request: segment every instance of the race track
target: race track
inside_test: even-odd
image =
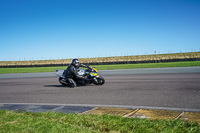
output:
[[[81,86],[74,88],[63,87],[58,81],[58,77],[53,74],[55,73],[24,74],[0,74],[0,103],[27,103],[50,104],[58,104],[81,105],[111,106],[121,106],[134,107],[132,106],[159,108],[175,108],[196,109],[200,109],[200,67],[189,67],[187,68],[168,68],[141,69],[119,70],[112,70],[100,71],[100,72],[107,82],[102,86],[89,85],[87,86]]]

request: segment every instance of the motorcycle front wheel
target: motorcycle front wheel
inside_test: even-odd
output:
[[[100,76],[96,78],[97,82],[92,82],[96,85],[103,85],[105,83],[105,79],[101,76]]]

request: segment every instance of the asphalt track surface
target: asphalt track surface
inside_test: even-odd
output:
[[[55,73],[46,73],[24,74],[0,74],[0,104],[30,104],[53,105],[87,106],[106,107],[126,107],[164,109],[170,109],[195,110],[200,111],[200,67],[186,67],[184,68],[160,68],[144,69],[114,70],[110,70],[100,71],[100,72],[107,82],[102,86],[89,85],[85,86],[79,86],[74,88],[70,88],[60,85],[58,81],[58,77],[53,74]]]

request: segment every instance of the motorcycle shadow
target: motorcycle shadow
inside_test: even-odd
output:
[[[64,87],[64,85],[44,85],[44,87]]]
[[[72,88],[67,86],[62,85],[44,85],[44,87],[61,87]],[[75,87],[83,87],[88,86],[86,87],[95,86],[93,85],[89,85],[91,84],[85,85],[81,85],[79,84]]]

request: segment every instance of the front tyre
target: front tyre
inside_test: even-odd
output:
[[[99,85],[103,85],[105,83],[105,79],[101,76],[100,76],[97,78]]]
[[[95,85],[103,85],[105,83],[105,79],[101,76],[100,76],[96,78],[95,78],[93,82]]]

